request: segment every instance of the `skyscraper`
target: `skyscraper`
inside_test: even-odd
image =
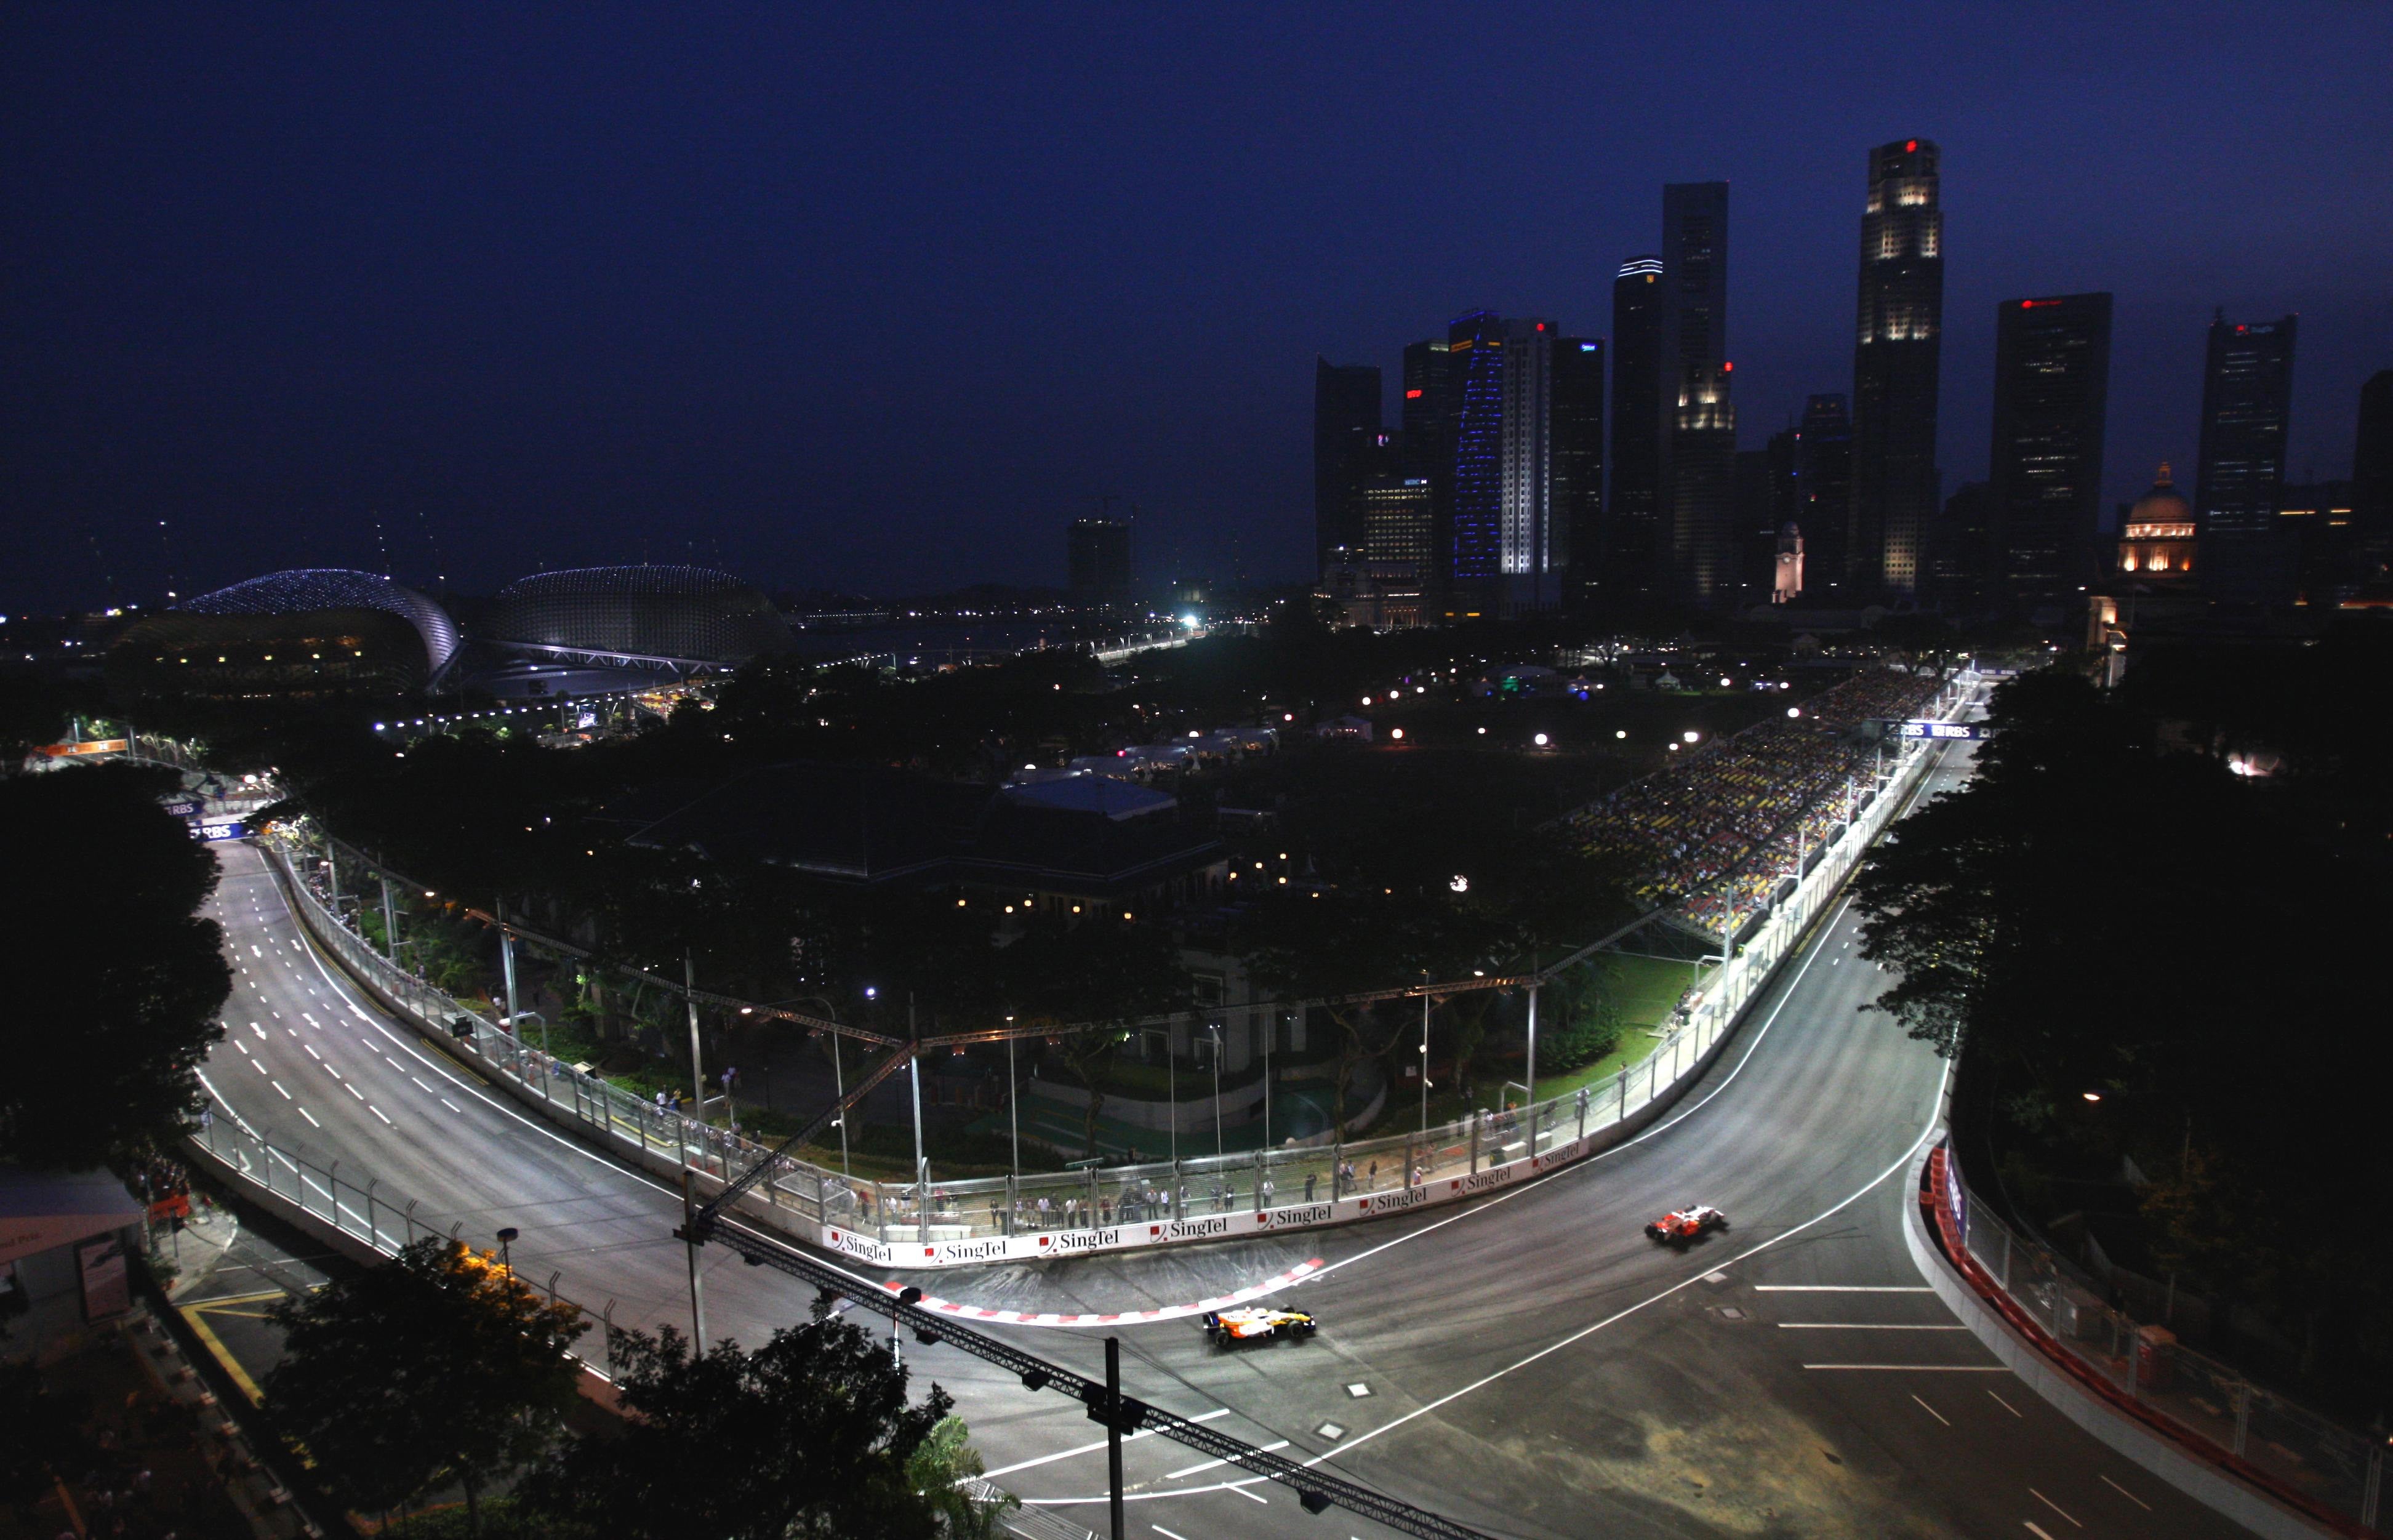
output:
[[[2209,329],[2203,401],[2195,506],[2198,529],[2197,569],[2206,592],[2227,598],[2270,602],[2290,601],[2295,581],[2295,553],[2276,526],[2287,442],[2296,319],[2290,314],[2274,322],[2228,323],[2220,311]]]
[[[1461,372],[1445,339],[1430,339],[1408,345],[1404,351],[1401,415],[1404,476],[1424,481],[1430,489],[1432,520],[1431,564],[1419,574],[1422,583],[1437,583],[1450,568],[1452,537],[1452,490],[1456,447],[1459,429]]]
[[[1910,139],[1883,145],[1869,152],[1867,202],[1862,229],[1853,417],[1854,514],[1847,559],[1850,583],[1897,599],[1917,592],[1922,540],[1940,500],[1936,449],[1942,269],[1937,148],[1930,140]]]
[[[2353,463],[2353,503],[2359,547],[2368,566],[2368,577],[2378,577],[2393,559],[2393,370],[2384,370],[2368,379],[2360,392]]]
[[[2011,607],[2025,611],[2070,599],[2093,576],[2093,548],[2100,503],[2112,297],[2106,292],[2002,302],[1998,307],[1990,481],[1995,548],[2001,569],[1994,589]]]
[[[1135,587],[1131,523],[1101,516],[1073,519],[1067,533],[1068,581],[1073,601],[1085,606],[1118,605],[1128,602]]]
[[[1657,580],[1662,435],[1662,371],[1663,263],[1659,255],[1638,255],[1624,262],[1615,280],[1613,297],[1613,389],[1609,495],[1596,583],[1600,594],[1650,590]]]
[[[1505,613],[1548,608],[1559,604],[1563,567],[1557,556],[1553,511],[1553,451],[1552,413],[1556,331],[1551,322],[1533,318],[1511,320],[1505,326],[1500,444],[1502,502],[1499,564],[1505,584],[1501,607]],[[1566,542],[1559,555],[1566,557]]]
[[[1670,587],[1682,599],[1707,605],[1728,596],[1735,582],[1733,527],[1735,425],[1725,348],[1728,268],[1728,183],[1667,184],[1664,190],[1663,315],[1660,325],[1662,400],[1662,520],[1667,535]]]
[[[1452,504],[1448,581],[1491,594],[1501,578],[1505,488],[1504,445],[1505,339],[1502,318],[1484,310],[1467,313],[1449,323],[1449,364],[1460,376]]]
[[[1804,548],[1804,584],[1806,592],[1840,597],[1850,590],[1847,574],[1848,534],[1851,515],[1852,434],[1847,398],[1840,393],[1810,395],[1797,435],[1797,505],[1794,519],[1802,533]]]
[[[1368,451],[1376,445],[1381,425],[1381,371],[1371,365],[1334,365],[1317,356],[1316,364],[1314,442],[1316,569],[1327,564],[1338,550],[1358,548],[1363,539],[1355,516],[1355,494],[1366,473]]]
[[[1604,436],[1604,345],[1600,338],[1563,337],[1555,342],[1551,417],[1552,427],[1554,561],[1565,577],[1567,600],[1575,604],[1589,581],[1602,526]]]

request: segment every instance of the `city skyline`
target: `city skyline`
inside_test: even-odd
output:
[[[1396,348],[1475,305],[1605,338],[1620,260],[1654,248],[1654,189],[1693,177],[1735,189],[1738,447],[1758,449],[1815,394],[1850,392],[1855,162],[1867,147],[1915,131],[1938,144],[1950,245],[1938,456],[1945,495],[1985,475],[1995,303],[2027,294],[2116,294],[2105,516],[2163,459],[2195,464],[2203,328],[2210,314],[2303,317],[2287,478],[2347,475],[2352,400],[2393,342],[2393,300],[2347,261],[2393,241],[2393,213],[2333,190],[2364,179],[2393,115],[2372,93],[2330,85],[2393,42],[2384,16],[2324,7],[2192,28],[2155,8],[2081,20],[2090,59],[2133,51],[2143,68],[2083,90],[2067,66],[2006,46],[2015,25],[1948,12],[1923,24],[1920,68],[1892,79],[1841,56],[1842,31],[1753,14],[1706,71],[1667,62],[1625,83],[1616,121],[1654,124],[1581,147],[1528,131],[1528,117],[1585,110],[1584,57],[1671,57],[1667,24],[1523,15],[1499,21],[1497,42],[1539,42],[1511,106],[1404,91],[1436,40],[1409,20],[1368,46],[1301,24],[1258,35],[1130,20],[1108,32],[961,23],[928,35],[858,22],[841,45],[908,60],[907,99],[956,96],[870,151],[832,154],[872,125],[838,92],[778,102],[811,33],[768,26],[737,50],[665,38],[608,12],[569,49],[538,20],[487,21],[486,63],[430,69],[446,52],[331,17],[275,38],[196,17],[159,22],[149,46],[103,19],[56,14],[21,26],[8,74],[10,134],[11,394],[0,516],[28,532],[0,608],[149,597],[170,568],[189,593],[291,563],[368,566],[480,589],[538,566],[700,559],[779,585],[913,593],[982,579],[1052,583],[1056,521],[1138,502],[1156,563],[1214,576],[1306,577],[1305,358],[1379,362],[1394,420]],[[878,313],[943,339],[818,367],[823,326]],[[2255,104],[2228,126],[2185,113],[2181,85],[2233,59]],[[1012,51],[1042,93],[1053,137],[1025,141],[1018,109],[981,66]],[[537,107],[503,104],[491,72],[534,57],[563,59]],[[1035,168],[1020,198],[975,187],[976,138],[995,124],[989,152]],[[1227,82],[1235,116],[1185,81]],[[1670,106],[1699,94],[1718,108],[1701,122]]]

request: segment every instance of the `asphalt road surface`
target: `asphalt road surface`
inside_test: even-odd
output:
[[[2245,1533],[2114,1455],[2004,1372],[1926,1287],[1902,1241],[1904,1170],[1936,1119],[1944,1066],[1865,1002],[1885,985],[1838,907],[1755,1006],[1741,1035],[1663,1125],[1602,1156],[1462,1208],[1332,1231],[1167,1251],[927,1274],[912,1280],[940,1298],[996,1308],[1109,1312],[1184,1304],[1320,1259],[1326,1267],[1282,1298],[1323,1320],[1316,1339],[1215,1351],[1188,1319],[1122,1328],[1125,1388],[1153,1403],[1502,1536],[2224,1536]],[[678,1195],[522,1111],[442,1049],[386,1019],[305,940],[260,853],[229,846],[216,907],[241,971],[207,1077],[226,1106],[350,1181],[376,1181],[382,1229],[450,1232],[481,1245],[511,1224],[517,1270],[630,1326],[690,1322]],[[956,1350],[907,1341],[908,1364],[954,1394],[999,1484],[1091,1530],[1105,1526],[1103,1431],[1060,1394],[1034,1392]],[[1341,1512],[1307,1516],[1289,1493],[1159,1438],[1139,1435],[1125,1447],[1129,1534],[1175,1540],[1390,1533]],[[712,1247],[703,1266],[709,1334],[755,1343],[804,1315],[812,1292]],[[1723,1207],[1733,1226],[1682,1253],[1646,1240],[1645,1220],[1691,1200]],[[1092,1331],[981,1326],[1052,1360],[1101,1376],[1102,1338]],[[1929,794],[1966,775],[1966,753],[1951,750]]]

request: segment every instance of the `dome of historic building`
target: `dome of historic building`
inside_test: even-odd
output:
[[[2159,465],[2155,483],[2130,508],[2125,522],[2130,526],[2152,525],[2189,526],[2194,521],[2191,502],[2172,484],[2170,463],[2164,462]]]

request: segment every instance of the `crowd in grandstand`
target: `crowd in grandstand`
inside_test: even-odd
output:
[[[1939,686],[1935,677],[1877,668],[1859,674],[1808,702],[1798,717],[1762,722],[1567,815],[1563,823],[1572,838],[1631,858],[1640,873],[1636,894],[1648,904],[1675,904],[1682,919],[1713,935],[1759,911],[1781,881],[1792,876],[1802,851],[1821,844],[1867,791],[1872,752],[1860,745],[1854,731],[1870,719],[1906,719],[1922,710]]]

